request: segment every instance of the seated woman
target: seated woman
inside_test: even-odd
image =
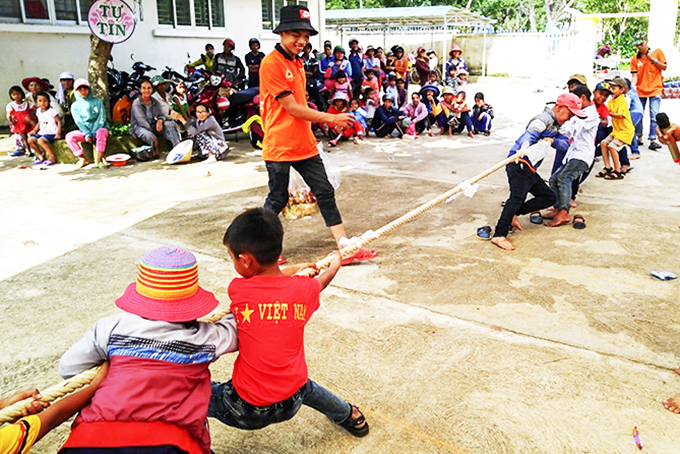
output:
[[[196,119],[187,120],[183,117],[178,118],[181,123],[185,125],[189,137],[193,139],[195,148],[196,146],[203,156],[208,158],[204,162],[207,164],[215,163],[218,159],[224,159],[230,150],[226,142],[222,129],[216,119],[210,113],[208,107],[204,104],[198,104],[195,109]]]
[[[29,77],[22,80],[22,85],[28,92],[26,95],[26,100],[33,109],[35,106],[35,96],[41,92],[47,92],[49,95],[50,87],[46,80],[36,77]],[[54,97],[50,93],[50,105],[57,110],[59,116],[63,118],[62,108]]]
[[[77,79],[74,84],[76,101],[71,105],[71,113],[77,129],[66,134],[66,142],[73,155],[78,158],[77,169],[81,168],[88,164],[81,145],[82,142],[94,142],[93,155],[95,165],[100,168],[109,166],[103,156],[105,151],[109,134],[107,127],[107,115],[102,100],[93,96],[88,81],[84,79]]]
[[[131,112],[131,123],[130,134],[152,147],[154,158],[159,157],[158,146],[158,137],[161,136],[170,141],[173,147],[180,142],[180,137],[178,128],[170,115],[164,115],[164,108],[159,101],[152,97],[154,91],[150,80],[143,80],[140,85],[140,96],[133,101]],[[178,117],[180,115],[173,113]]]
[[[161,76],[153,76],[150,81],[154,88],[154,92],[152,96],[155,99],[159,102],[162,108],[162,112],[163,116],[169,116],[172,109],[172,102],[173,104],[172,95],[168,91],[168,89],[170,82]]]
[[[412,123],[416,125],[414,131],[409,130],[406,134],[414,136],[427,130],[431,135],[431,128],[428,116],[429,113],[426,106],[421,101],[420,93],[416,92],[411,95],[411,103],[408,104],[401,109],[411,120]]]

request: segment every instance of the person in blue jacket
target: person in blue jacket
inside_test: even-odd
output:
[[[383,104],[379,107],[376,110],[373,118],[372,127],[377,137],[385,137],[390,136],[400,138],[404,135],[402,124],[407,115],[394,107],[394,99],[388,95],[383,95]]]
[[[78,129],[70,132],[66,136],[66,142],[73,155],[78,158],[77,169],[81,168],[88,164],[81,145],[82,141],[94,143],[93,153],[94,163],[97,167],[105,167],[109,165],[104,158],[105,151],[109,134],[106,112],[102,100],[92,95],[89,83],[86,79],[79,79],[74,82],[75,100],[71,107],[71,115]]]
[[[570,92],[559,96],[553,108],[546,107],[544,111],[530,120],[524,132],[509,151],[508,158],[521,151],[527,153],[516,162],[510,163],[506,167],[510,189],[510,195],[504,205],[503,210],[495,228],[492,243],[504,250],[510,251],[516,249],[507,238],[511,226],[519,230],[523,230],[517,216],[532,213],[532,223],[543,223],[539,210],[547,208],[555,204],[556,200],[555,195],[537,171],[545,156],[545,148],[542,152],[540,147],[528,148],[542,140],[548,142],[558,152],[566,153],[569,146],[569,140],[559,133],[559,127],[574,115],[580,118],[585,118],[586,114],[582,111],[580,98]],[[526,200],[528,193],[534,195],[532,199]]]

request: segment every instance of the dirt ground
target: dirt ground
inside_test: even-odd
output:
[[[521,220],[526,230],[510,236],[518,250],[508,253],[475,238],[476,227],[495,223],[508,189],[503,170],[482,181],[475,197],[459,196],[373,244],[380,256],[373,261],[343,268],[322,297],[322,306],[307,325],[306,352],[311,377],[363,409],[372,428],[368,437],[356,440],[311,409],[303,408],[294,420],[254,432],[235,430],[211,420],[214,452],[255,453],[637,453],[631,432],[637,426],[645,452],[680,454],[680,416],[667,412],[659,402],[680,392],[680,377],[671,370],[680,364],[678,281],[661,282],[648,276],[651,269],[679,272],[680,175],[667,150],[651,151],[645,146],[631,173],[622,181],[587,180],[575,211],[585,217],[588,228],[579,231],[567,226],[551,229]],[[145,251],[166,243],[190,248],[199,258],[201,284],[228,306],[227,287],[235,273],[220,240],[228,224],[243,208],[261,205],[266,195],[266,173],[259,157],[241,140],[225,163],[175,166],[147,163],[100,171],[59,165],[44,171],[19,168],[28,160],[0,156],[3,221],[0,225],[0,306],[3,310],[0,388],[3,396],[30,386],[44,387],[60,381],[55,370],[60,355],[98,319],[116,311],[113,301],[134,278],[137,264]],[[530,81],[489,78],[482,88],[497,114],[491,137],[420,138],[416,141],[371,139],[367,145],[343,144],[329,155],[332,165],[343,172],[337,200],[350,235],[375,229],[503,159],[528,120],[560,92],[557,88],[534,94]],[[333,242],[319,215],[285,223],[284,254],[290,262],[319,260],[333,248]],[[67,435],[69,425],[63,425],[34,447],[36,453],[54,452]],[[213,379],[228,381],[235,355],[228,355],[212,365]],[[680,101],[664,100],[661,110],[680,123]],[[553,159],[549,156],[540,172],[546,177]],[[12,141],[0,141],[0,150],[9,150]]]

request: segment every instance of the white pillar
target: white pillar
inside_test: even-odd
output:
[[[318,28],[318,45],[317,49],[321,52],[323,52],[323,43],[325,39],[326,34],[325,13],[325,0],[318,0],[317,3]]]
[[[483,37],[483,52],[482,73],[482,83],[486,82],[485,81],[486,73],[487,48],[487,28],[485,23],[485,25]]]

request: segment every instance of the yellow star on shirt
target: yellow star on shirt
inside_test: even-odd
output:
[[[254,310],[250,310],[248,304],[244,307],[246,308],[240,311],[243,317],[242,323],[245,323],[247,320],[249,324],[250,323],[251,323],[250,317]]]

